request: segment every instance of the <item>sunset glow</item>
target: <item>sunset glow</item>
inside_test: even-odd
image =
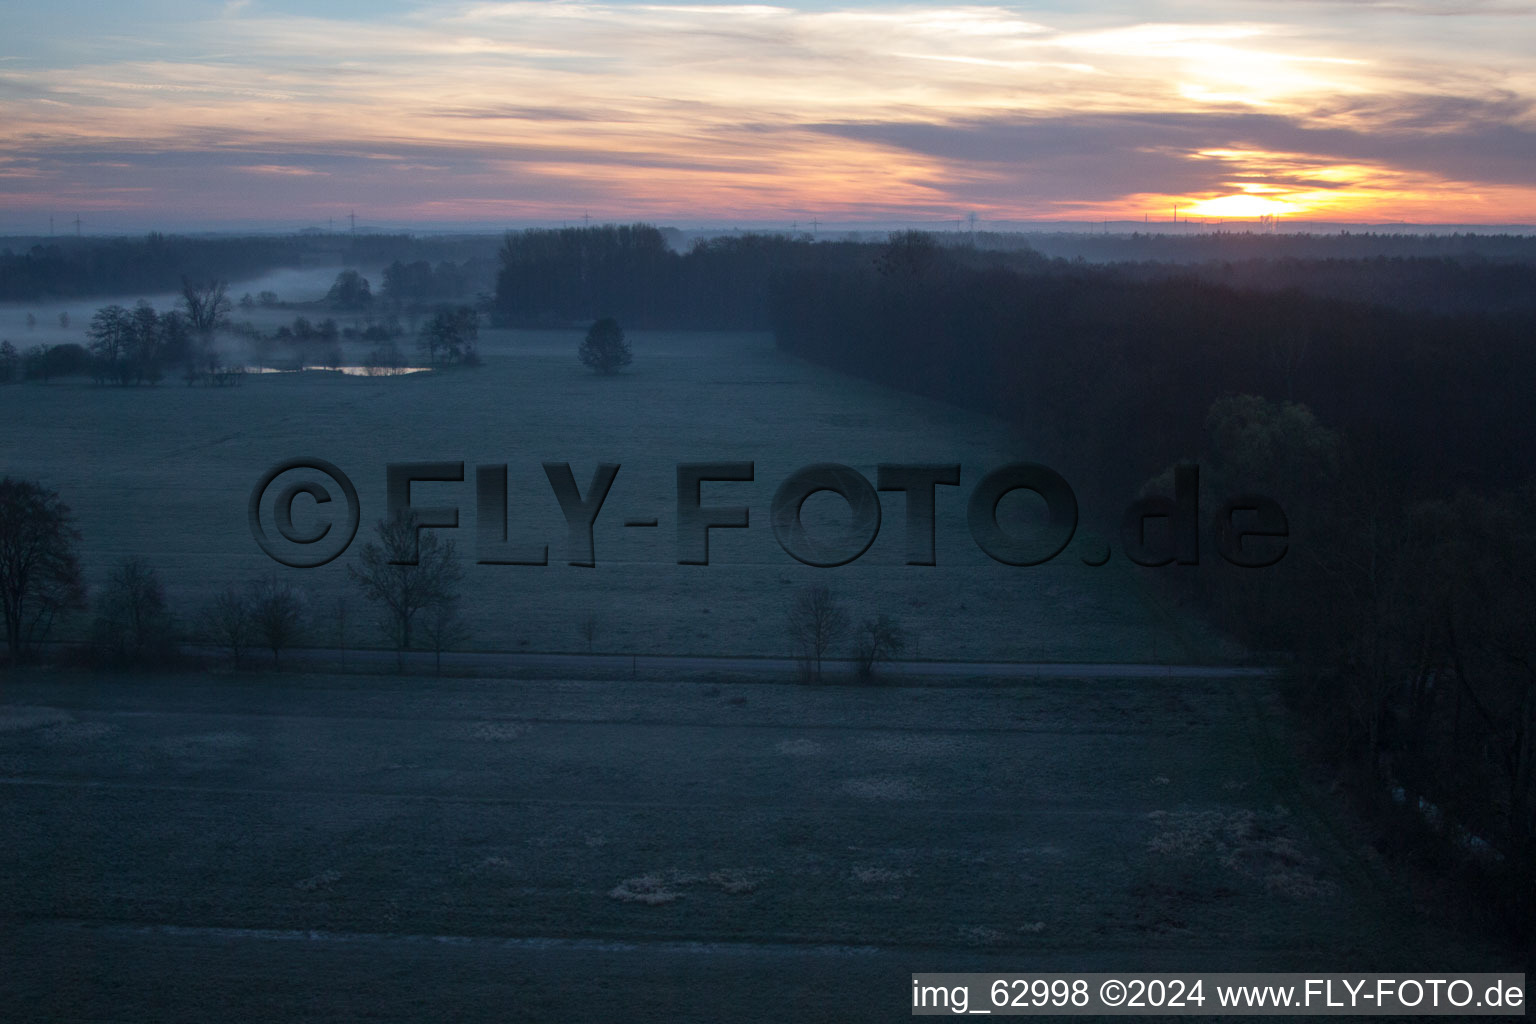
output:
[[[1535,4],[1498,2],[1153,2],[1120,16],[1077,3],[948,7],[874,4],[715,5],[600,3],[292,3],[287,0],[122,4],[107,11],[69,0],[0,12],[0,228],[23,231],[80,214],[98,228],[326,220],[350,212],[375,223],[651,218],[692,221],[1027,219],[1170,219],[1172,208],[1204,218],[1309,217],[1348,221],[1536,223]]]

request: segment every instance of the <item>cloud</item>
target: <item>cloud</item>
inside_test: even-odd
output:
[[[263,164],[259,165],[232,165],[230,169],[236,171],[255,174],[305,177],[327,175],[329,172],[302,167],[272,164]]]
[[[1502,17],[1506,16],[1527,17],[1536,15],[1536,9],[1527,3],[1516,0],[1444,0],[1421,2],[1407,2],[1403,0],[1304,0],[1310,3],[1335,5],[1395,14],[1403,13],[1433,17]]]
[[[1275,183],[1298,187],[1307,181],[1305,168],[1342,163],[1378,168],[1383,173],[1410,171],[1447,181],[1529,186],[1536,161],[1536,130],[1506,122],[1510,100],[1486,104],[1410,96],[1375,100],[1370,110],[1379,126],[1371,129],[1338,128],[1293,117],[1250,113],[1070,114],[1056,117],[967,119],[941,123],[834,123],[814,126],[817,131],[939,158],[954,167],[980,167],[1053,195],[1076,189],[1084,198],[1103,199],[1130,193],[1190,194],[1222,187],[1238,160],[1219,161],[1219,169],[1203,154],[1219,150],[1249,154],[1248,167],[1262,167],[1266,158],[1298,169],[1296,175],[1270,167]]]
[[[564,107],[506,104],[495,105],[433,108],[430,112],[432,116],[481,120],[557,121],[586,121],[609,120],[600,112],[571,107]]]
[[[372,202],[398,209],[530,210],[538,203],[601,203],[619,215],[662,210],[734,217],[788,210],[829,214],[900,210],[928,216],[967,207],[1022,216],[1269,187],[1291,196],[1327,194],[1366,215],[1377,198],[1417,195],[1456,207],[1473,191],[1513,195],[1536,218],[1532,167],[1536,73],[1529,69],[1530,21],[1476,18],[1508,7],[1497,2],[1407,3],[1147,0],[1128,15],[1068,2],[1028,13],[997,5],[873,4],[469,3],[447,0],[413,8],[353,6],[356,15],[284,13],[278,4],[212,5],[198,16],[168,18],[128,3],[112,27],[54,38],[69,15],[16,17],[15,44],[28,58],[0,65],[7,123],[0,156],[35,158],[62,194],[85,194],[107,171],[90,163],[129,162],[111,173],[159,193],[167,210],[185,209],[191,196],[216,204]]]

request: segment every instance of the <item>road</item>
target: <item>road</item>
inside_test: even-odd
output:
[[[613,678],[708,674],[785,676],[799,673],[802,664],[793,658],[512,652],[454,652],[441,654],[442,669],[449,674],[468,672],[481,675],[564,672]],[[1280,670],[1272,666],[1062,662],[1002,662],[893,660],[878,663],[879,676],[907,680],[1034,679],[1097,678],[1104,679],[1173,678],[1202,679],[1262,679],[1275,677]],[[334,668],[338,664],[390,667],[397,663],[396,652],[376,649],[329,649],[307,648],[283,652],[284,664]],[[408,673],[434,672],[436,655],[415,650],[398,659]],[[853,676],[856,663],[849,659],[823,659],[823,674],[832,678]],[[225,655],[210,647],[185,647],[189,651],[212,659]],[[259,666],[269,655],[258,650],[244,656],[249,664]]]

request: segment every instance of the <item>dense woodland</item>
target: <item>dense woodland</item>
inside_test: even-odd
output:
[[[765,330],[772,326],[769,283],[776,275],[793,269],[816,273],[859,262],[867,246],[833,242],[817,244],[778,235],[722,236],[698,241],[684,254],[672,249],[664,232],[646,224],[575,229],[535,230],[508,234],[501,249],[494,310],[501,322],[510,325],[570,325],[610,316],[633,328]]]
[[[1515,933],[1530,937],[1536,862],[1536,523],[1531,475],[1536,462],[1536,323],[1529,266],[1414,260],[1406,266],[1433,290],[1459,296],[1454,313],[1378,301],[1405,289],[1402,260],[1331,261],[1360,298],[1340,299],[1337,287],[1235,288],[1192,269],[1148,275],[1145,265],[1097,267],[1059,261],[1001,264],[921,235],[904,235],[835,272],[788,271],[773,279],[772,313],[779,344],[791,352],[882,383],[997,413],[1040,442],[1029,454],[1061,469],[1103,521],[1144,489],[1171,494],[1171,463],[1198,463],[1202,515],[1211,516],[1226,496],[1252,491],[1278,499],[1291,524],[1288,557],[1262,572],[1227,566],[1207,548],[1199,565],[1156,568],[1157,581],[1256,649],[1275,652],[1296,665],[1291,694],[1311,724],[1319,751],[1420,857],[1435,856],[1446,878],[1484,890],[1477,904]],[[1328,281],[1304,266],[1293,281]],[[1491,298],[1482,308],[1470,298],[1486,287]]]

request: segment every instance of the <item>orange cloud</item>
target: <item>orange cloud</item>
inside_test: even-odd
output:
[[[231,4],[215,19],[143,24],[139,36],[91,36],[50,59],[1,63],[0,197],[14,206],[53,202],[108,186],[151,190],[167,210],[240,207],[251,218],[273,202],[294,210],[367,203],[381,216],[479,217],[494,209],[553,215],[598,205],[610,216],[722,217],[847,216],[1134,217],[1177,200],[1199,216],[1238,217],[1270,212],[1344,219],[1536,220],[1536,189],[1523,182],[1536,155],[1536,78],[1527,59],[1530,30],[1489,14],[1449,19],[1349,5],[1182,2],[1115,25],[1100,14],[1053,11],[1049,24],[998,6],[822,8],[573,2],[468,3],[363,19],[267,14],[259,4]],[[54,198],[33,179],[40,167],[54,184]],[[386,175],[364,161],[400,166]]]

